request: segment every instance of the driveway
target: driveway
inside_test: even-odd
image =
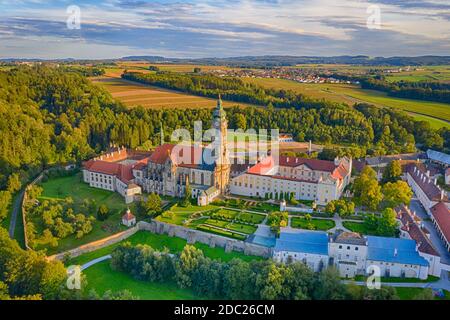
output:
[[[417,198],[412,198],[410,205],[410,209],[415,212],[419,217],[423,219],[423,223],[426,228],[430,233],[430,239],[433,245],[438,252],[441,256],[441,262],[446,264],[450,264],[450,253],[446,249],[442,241],[439,237],[438,233],[435,227],[427,213]]]
[[[21,192],[20,190],[19,196],[16,198],[14,203],[13,204],[13,208],[11,216],[10,224],[9,229],[9,235],[11,239],[14,239],[14,235],[17,219],[18,214],[21,209],[21,206],[23,199],[25,191],[26,190],[22,190]]]

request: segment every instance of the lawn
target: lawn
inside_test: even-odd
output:
[[[83,272],[87,279],[88,284],[86,290],[88,292],[93,289],[99,294],[102,295],[109,290],[116,292],[124,290],[130,291],[133,295],[138,297],[143,300],[188,300],[201,299],[196,297],[192,291],[188,289],[181,289],[174,283],[167,283],[145,282],[133,279],[132,275],[112,270],[109,261],[105,261],[91,267]]]
[[[386,93],[378,91],[362,89],[355,85],[345,84],[304,84],[293,81],[280,79],[247,78],[243,80],[254,84],[255,83],[267,88],[292,90],[315,99],[324,99],[330,101],[352,105],[356,103],[365,102],[381,107],[388,107],[397,108],[406,111],[419,120],[429,120],[434,117],[438,121],[429,121],[435,128],[445,126],[450,127],[450,123],[441,120],[450,121],[450,105],[442,103],[390,97]]]
[[[133,245],[144,244],[151,246],[156,250],[164,250],[162,249],[167,248],[173,253],[181,252],[186,245],[188,241],[177,237],[170,237],[167,235],[155,234],[144,231],[140,231],[122,242],[91,252],[82,255],[72,259],[66,265],[81,265],[95,259],[109,254],[122,243],[128,242]],[[211,248],[205,244],[197,243],[193,246],[202,250],[206,256],[216,260],[229,261],[235,258],[238,258],[247,261],[263,258],[255,256],[250,256],[237,252],[227,252],[222,248],[219,247]]]
[[[335,227],[335,223],[333,220],[327,219],[312,219],[309,221],[307,220],[303,217],[293,217],[291,220],[291,227],[295,228],[304,229],[309,229],[308,226],[310,223],[315,229],[313,230],[325,231],[329,230]]]
[[[120,195],[116,193],[104,190],[93,188],[81,181],[81,175],[78,174],[73,176],[51,179],[41,184],[44,190],[42,195],[39,199],[40,201],[49,200],[62,200],[68,197],[72,198],[78,213],[83,211],[82,206],[84,200],[89,199],[94,200],[98,206],[104,204],[109,208],[111,214],[106,221],[102,221],[95,220],[93,223],[93,231],[80,239],[76,239],[75,234],[63,239],[59,240],[59,244],[57,248],[39,247],[36,249],[48,249],[47,255],[68,250],[90,242],[104,238],[126,229],[121,224],[121,218],[128,206]],[[134,205],[131,205],[130,207],[133,212]]]
[[[413,300],[416,296],[422,292],[428,289],[420,288],[404,288],[398,287],[400,288],[396,288],[396,290],[398,297],[402,300]],[[445,298],[442,299],[435,297],[435,300],[450,300],[450,292],[444,290]]]
[[[344,227],[350,231],[359,233],[363,235],[369,235],[371,234],[370,230],[367,229],[364,223],[349,221],[344,221],[343,224]]]
[[[415,278],[411,278],[391,277],[381,277],[381,282],[390,283],[426,283],[439,281],[439,277],[429,275],[427,279],[424,280]],[[366,281],[367,277],[365,276],[359,275],[354,278],[355,281]]]

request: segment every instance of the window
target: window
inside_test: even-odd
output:
[[[358,251],[360,249],[357,247],[355,247],[355,251]]]

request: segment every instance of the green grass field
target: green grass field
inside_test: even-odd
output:
[[[76,239],[75,234],[59,241],[59,245],[55,248],[39,247],[36,249],[48,249],[47,254],[52,254],[68,250],[90,242],[104,238],[126,229],[121,224],[121,218],[128,206],[120,195],[116,193],[104,190],[93,188],[81,181],[81,175],[78,174],[73,176],[51,179],[46,182],[42,183],[43,193],[39,200],[62,200],[70,196],[74,201],[75,208],[80,212],[86,214],[82,209],[82,204],[85,199],[90,199],[94,200],[98,206],[104,204],[108,207],[111,213],[106,221],[101,221],[95,220],[93,223],[93,231],[80,239]],[[133,212],[134,205],[129,206]]]
[[[109,261],[106,261],[95,265],[83,272],[87,279],[86,293],[93,289],[99,294],[102,295],[109,290],[116,292],[124,290],[130,291],[133,295],[138,297],[142,300],[191,300],[200,299],[200,297],[196,297],[192,291],[188,289],[181,289],[174,283],[167,283],[145,282],[134,279],[131,275],[124,273],[112,270]]]
[[[420,288],[399,288],[401,287],[397,288],[396,287],[396,291],[398,296],[401,300],[413,300],[416,296],[422,292],[428,289]],[[450,300],[450,292],[448,291],[444,291],[445,296],[446,297],[442,299],[435,297],[434,301],[435,300]]]
[[[356,232],[365,235],[370,235],[370,231],[366,228],[364,223],[355,222],[351,221],[344,221],[343,224],[344,227],[353,232]]]
[[[444,126],[450,127],[450,123],[445,121],[450,121],[450,105],[448,104],[408,99],[389,97],[386,93],[373,90],[360,89],[357,85],[341,84],[304,84],[288,80],[279,79],[245,78],[244,81],[257,84],[267,88],[291,90],[316,99],[323,99],[340,103],[347,103],[349,106],[359,102],[366,102],[381,107],[390,107],[400,109],[409,113],[419,120],[428,120],[435,129]]]
[[[295,228],[304,229],[308,229],[308,225],[311,224],[315,229],[313,230],[326,231],[327,231],[335,227],[335,223],[333,220],[327,219],[312,219],[308,221],[303,217],[293,217],[291,220],[291,227]]]

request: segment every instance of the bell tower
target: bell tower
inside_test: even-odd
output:
[[[218,149],[217,149],[220,154],[216,155],[215,178],[216,187],[220,190],[221,194],[224,194],[227,190],[229,182],[230,172],[230,168],[229,153],[227,143],[227,135],[228,123],[226,117],[226,113],[223,108],[222,103],[221,97],[219,96],[216,108],[213,113],[213,127],[219,135],[216,138],[220,140]]]

